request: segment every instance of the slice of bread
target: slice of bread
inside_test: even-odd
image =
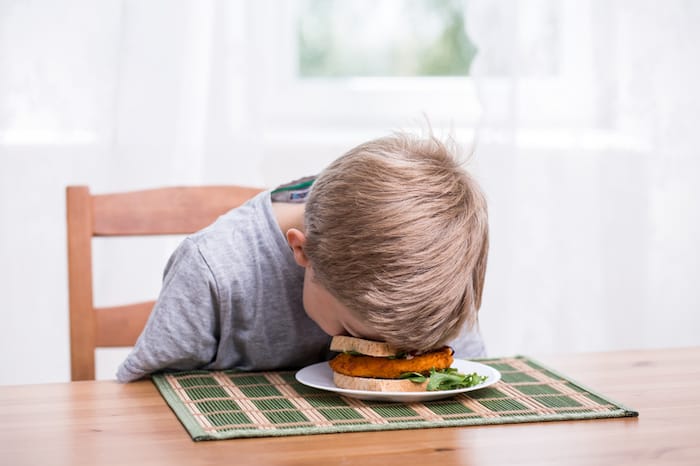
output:
[[[367,356],[386,357],[397,355],[397,351],[387,343],[369,340],[348,336],[333,336],[331,343],[330,350],[338,352],[356,352]]]
[[[428,382],[418,383],[413,382],[407,379],[381,379],[373,378],[353,377],[334,372],[333,377],[334,383],[340,388],[355,390],[389,392],[421,392],[426,391]]]

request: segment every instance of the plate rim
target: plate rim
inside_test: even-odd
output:
[[[456,357],[451,367],[455,367],[455,364],[465,363],[472,364],[487,368],[489,372],[489,379],[481,384],[470,387],[449,390],[408,392],[386,391],[376,391],[345,389],[334,385],[330,386],[310,383],[299,378],[299,375],[306,371],[310,371],[314,369],[325,365],[332,372],[327,360],[306,366],[295,373],[295,379],[300,383],[306,386],[317,389],[326,391],[355,396],[363,396],[387,398],[429,398],[438,396],[445,397],[476,390],[488,387],[498,382],[501,378],[501,374],[498,370],[478,361],[474,361]],[[491,378],[492,373],[495,377]]]

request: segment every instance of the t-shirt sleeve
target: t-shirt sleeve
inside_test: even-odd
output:
[[[130,382],[161,370],[190,370],[200,368],[212,361],[216,354],[218,329],[217,314],[218,305],[216,284],[210,270],[195,243],[189,239],[185,239],[170,258],[165,269],[162,289],[146,325],[130,354],[117,370],[117,379],[121,382]]]

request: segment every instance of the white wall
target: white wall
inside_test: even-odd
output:
[[[456,92],[451,115],[466,145],[476,131],[476,149],[471,168],[484,186],[490,205],[492,246],[481,320],[491,354],[590,351],[699,344],[700,212],[698,116],[700,112],[699,11],[698,3],[646,1],[532,2],[532,8],[512,8],[528,2],[473,1],[470,25],[480,49],[475,85]],[[286,93],[302,92],[270,78],[270,68],[285,51],[274,34],[260,33],[270,2],[23,1],[0,0],[0,268],[1,384],[66,381],[69,375],[64,189],[69,184],[89,184],[95,192],[176,184],[233,183],[270,186],[315,172],[354,144],[420,120],[431,99],[412,104],[387,90],[381,97],[395,113],[360,112],[331,89],[305,108],[281,110],[275,106]],[[151,298],[158,290],[162,266],[179,238],[161,242],[125,240],[113,252],[102,242],[96,243],[96,298],[99,304],[114,302],[124,290],[131,299]],[[536,9],[549,13],[538,20],[552,27],[561,72],[555,80],[537,78],[526,65],[530,51],[517,48]],[[99,352],[99,376],[109,379],[124,352]],[[328,121],[315,121],[309,109],[329,109]],[[449,104],[433,103],[438,122]],[[511,21],[514,28],[489,27]]]

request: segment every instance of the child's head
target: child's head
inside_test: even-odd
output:
[[[450,147],[432,136],[423,138],[401,133],[371,141],[354,148],[327,167],[315,182],[305,208],[304,226],[306,239],[304,249],[313,273],[312,279],[324,288],[360,321],[384,340],[402,349],[428,349],[442,344],[458,334],[465,322],[474,323],[480,305],[488,252],[488,230],[486,201],[478,185],[461,167]]]

